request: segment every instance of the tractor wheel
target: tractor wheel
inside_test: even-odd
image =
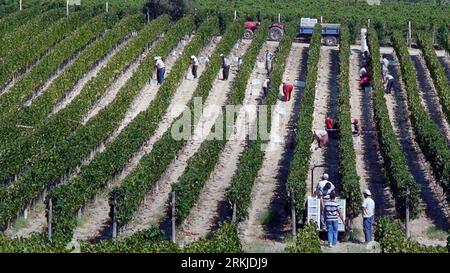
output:
[[[247,29],[244,33],[244,39],[252,39],[254,34],[252,30]]]
[[[336,37],[332,36],[327,36],[325,37],[324,38],[324,44],[327,46],[335,46],[337,45],[337,41]]]
[[[269,40],[274,41],[280,41],[283,35],[283,30],[281,28],[277,27],[271,27],[269,31]]]

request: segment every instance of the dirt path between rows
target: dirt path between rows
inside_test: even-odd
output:
[[[267,76],[266,70],[264,66],[266,50],[275,51],[278,46],[278,42],[266,42],[261,49],[259,54],[251,76],[247,84],[245,97],[237,118],[233,134],[226,144],[220,155],[218,163],[206,182],[202,191],[199,196],[199,200],[191,210],[189,215],[182,225],[179,234],[180,238],[179,241],[182,245],[208,235],[216,228],[218,223],[223,217],[223,205],[225,205],[225,194],[231,183],[239,163],[240,157],[247,143],[246,138],[254,131],[257,120],[257,106],[260,102],[262,98],[262,85]]]
[[[68,106],[82,91],[87,84],[100,73],[103,68],[105,68],[115,55],[128,44],[131,40],[136,38],[136,35],[128,35],[123,39],[115,46],[106,53],[102,58],[95,62],[93,66],[81,77],[73,88],[67,93],[63,99],[56,103],[52,111],[49,115],[49,117],[57,113]]]
[[[120,233],[120,237],[125,237],[143,229],[148,228],[151,224],[157,225],[166,218],[168,195],[171,190],[172,184],[176,183],[183,173],[187,165],[188,160],[196,153],[205,139],[206,139],[220,112],[227,99],[228,94],[231,90],[232,84],[237,74],[236,67],[232,64],[228,81],[224,81],[218,76],[203,107],[203,111],[199,121],[194,130],[192,139],[179,151],[175,159],[157,182],[147,194],[142,204],[135,214],[134,218]],[[248,48],[250,44],[250,40],[242,40],[236,44],[231,54],[233,56],[242,56]],[[151,142],[155,143],[157,139],[152,139]],[[168,123],[169,128],[172,123]]]
[[[283,240],[289,227],[287,223],[289,219],[284,206],[284,198],[285,186],[295,141],[294,131],[296,127],[302,93],[302,89],[295,85],[291,100],[286,103],[281,95],[272,108],[272,118],[268,144],[264,146],[265,152],[262,166],[255,179],[251,194],[251,202],[248,212],[249,218],[239,225],[239,236],[246,252],[281,252],[285,246]],[[293,43],[286,62],[283,80],[293,84],[297,81],[306,81],[306,67],[308,52],[308,44]],[[280,90],[277,86],[270,92],[276,92],[280,94]],[[266,216],[270,219],[261,219]]]
[[[108,201],[108,196],[109,190],[120,185],[123,180],[132,170],[125,168],[120,175],[108,183],[108,189],[95,198],[94,204],[89,204],[84,207],[81,224],[74,230],[74,238],[78,240],[84,240],[107,236],[111,234],[110,226],[111,226],[109,214],[110,208]],[[116,130],[92,152],[88,158],[84,160],[83,165],[87,165],[94,159],[95,155],[104,151],[109,143],[115,140],[127,125],[141,112],[147,109],[155,97],[161,85],[151,84],[146,84],[139,94],[135,97],[134,101],[130,106],[123,121],[120,124],[119,128]],[[169,54],[165,61],[167,75],[169,75],[175,63],[182,55],[184,50],[190,39],[183,40],[177,45],[172,54]],[[88,117],[93,114],[98,113],[103,108],[113,101],[120,90],[119,88],[106,94],[89,114]],[[137,68],[135,68],[126,78],[121,86],[125,85],[126,81],[130,79]],[[138,160],[136,160],[136,165],[138,164]]]
[[[436,89],[432,80],[430,73],[427,68],[425,61],[420,51],[413,51],[415,52],[410,52],[411,58],[415,66],[418,78],[417,79],[417,83],[419,88],[423,106],[424,106],[430,117],[438,126],[447,142],[447,144],[450,148],[450,130],[449,125],[446,120],[441,107],[437,93]]]
[[[45,214],[45,207],[42,200],[38,200],[35,205],[31,206],[30,212],[27,220],[19,219],[19,222],[26,222],[21,225],[27,228],[16,228],[13,233],[12,230],[10,234],[15,237],[29,237],[33,231],[44,229],[47,225],[47,222]],[[77,167],[74,172],[65,176],[63,180],[65,184],[70,181],[79,173],[81,166],[89,164],[93,159],[95,155],[105,150],[107,144],[113,141],[125,127],[125,126],[133,120],[129,119],[124,119],[128,123],[122,122],[121,125],[125,125],[113,133],[95,149],[91,152],[89,156],[84,159],[82,165]],[[126,81],[130,79],[141,63],[148,56],[148,48],[119,76],[108,89],[109,90],[116,89],[116,95],[126,83]],[[104,208],[108,206],[107,197],[107,193],[103,193],[95,198],[94,202],[85,208],[83,208],[84,211],[88,211],[93,208]],[[80,220],[81,226],[89,225],[89,219],[99,217],[102,215],[93,213],[91,214],[87,213],[83,213]],[[148,85],[142,90],[145,90],[152,94],[151,98],[148,98],[149,100],[154,98],[159,86],[154,85],[150,86]],[[166,62],[168,74],[169,73],[171,66],[175,63],[176,59],[180,55],[170,56]],[[134,115],[134,111],[141,111],[146,109],[130,107],[129,113]],[[176,50],[180,51],[185,48],[181,41]],[[157,41],[153,41],[151,48]],[[143,103],[149,105],[150,101]],[[135,113],[134,117],[138,115]]]
[[[312,130],[325,129],[325,118],[330,117],[336,121],[338,106],[338,99],[339,85],[338,81],[339,69],[339,52],[337,48],[333,47],[328,47],[322,46],[320,51],[319,70],[316,86],[316,92],[314,105],[313,124]],[[338,140],[334,138],[329,134],[329,142],[325,148],[319,149],[312,153],[310,161],[311,165],[324,165],[326,167],[316,168],[313,182],[315,187],[321,178],[323,173],[327,173],[331,182],[339,189],[339,176],[338,172],[339,164]],[[311,195],[311,172],[308,172],[307,187],[307,196]]]
[[[360,188],[361,192],[368,188],[372,193],[372,197],[375,203],[375,216],[392,215],[395,211],[395,204],[392,195],[384,177],[383,162],[379,149],[376,129],[373,114],[372,91],[365,91],[360,89],[359,82],[359,72],[361,61],[361,55],[360,46],[351,46],[349,73],[350,81],[350,94],[351,118],[359,118],[362,132],[360,137],[354,137],[353,141],[356,157],[356,167],[357,173],[360,178]],[[360,230],[362,229],[362,215],[353,220],[353,227]],[[363,234],[361,233],[358,239],[363,240]]]
[[[390,65],[389,70],[391,74],[396,80],[392,94],[385,95],[387,106],[388,107],[390,120],[407,160],[407,167],[415,179],[421,187],[421,202],[420,206],[421,212],[418,219],[412,220],[410,224],[411,228],[411,237],[424,244],[435,244],[446,245],[445,241],[439,241],[428,237],[427,229],[434,226],[440,229],[447,230],[450,224],[445,205],[441,200],[443,200],[442,189],[439,193],[439,188],[434,177],[433,178],[431,169],[415,139],[415,136],[409,118],[409,112],[406,97],[406,92],[403,82],[399,76],[399,71],[400,67],[397,65]],[[393,49],[384,49],[383,53],[388,55],[388,59],[398,61]]]

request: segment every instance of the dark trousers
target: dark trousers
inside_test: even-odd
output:
[[[223,80],[228,80],[229,74],[230,66],[225,66],[227,67],[223,67]]]
[[[394,80],[389,80],[386,87],[386,93],[391,93],[392,88],[394,84]]]
[[[165,70],[165,68],[160,68],[162,69],[157,69],[157,76],[158,84],[162,84],[164,80]]]
[[[195,80],[197,78],[197,74],[198,66],[194,65],[192,67],[192,73]]]
[[[363,229],[366,243],[372,241],[372,228],[374,217],[375,216],[373,216],[369,217],[363,218]]]

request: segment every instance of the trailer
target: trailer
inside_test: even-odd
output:
[[[331,24],[325,23],[321,25],[322,43],[328,46],[335,46],[339,44],[340,36],[340,24]],[[301,42],[308,42],[311,40],[315,26],[318,22],[318,20],[314,18],[301,18],[299,29],[297,35],[297,40]]]
[[[307,197],[307,202],[305,208],[305,212],[306,222],[311,223],[317,226],[317,231],[321,231],[320,223],[320,219],[322,211],[320,204],[320,199],[315,196],[314,189],[314,170],[317,168],[322,168],[327,165],[311,165],[311,195]],[[346,208],[346,199],[342,199],[338,197],[334,200],[340,205],[344,219],[344,223],[340,218],[338,224],[338,232],[345,232]]]

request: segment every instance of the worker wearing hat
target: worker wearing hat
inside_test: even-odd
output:
[[[162,84],[164,80],[165,69],[165,65],[160,56],[156,56],[155,58],[154,56],[155,63],[155,67],[157,71],[157,78],[158,84]]]
[[[192,74],[195,80],[197,77],[197,73],[199,62],[197,57],[193,55],[190,58],[190,63],[192,66]]]
[[[363,229],[365,237],[365,242],[366,244],[372,241],[372,228],[374,221],[374,215],[375,203],[371,197],[372,195],[369,189],[367,189],[363,191],[364,199],[362,206],[363,212]]]
[[[321,218],[320,220],[321,228],[324,228],[326,224],[325,225],[324,213],[323,215],[324,202],[329,199],[331,192],[335,191],[335,186],[328,180],[330,176],[326,173],[324,173],[321,180],[318,183],[316,189],[316,196],[320,199],[321,211]]]

